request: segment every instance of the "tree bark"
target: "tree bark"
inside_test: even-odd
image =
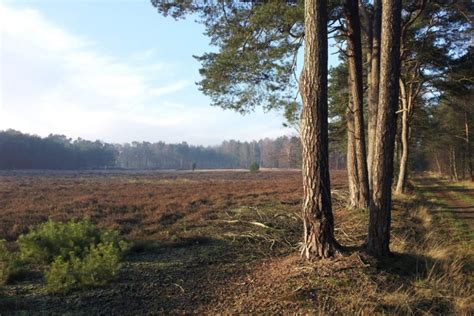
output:
[[[357,204],[357,208],[368,208],[370,197],[367,164],[367,160],[365,136],[364,118],[363,113],[363,80],[362,59],[361,28],[358,4],[358,0],[346,0],[345,9],[345,17],[347,24],[348,48],[348,59],[349,81],[352,101],[350,109],[353,115],[353,126],[355,145],[355,149],[358,178],[358,184],[360,192]]]
[[[400,139],[401,149],[401,154],[399,164],[399,171],[397,184],[396,189],[396,193],[400,194],[404,193],[406,185],[407,176],[408,170],[407,166],[409,154],[409,137],[410,127],[409,122],[412,110],[412,102],[414,102],[411,97],[407,92],[404,82],[400,79],[400,97],[402,106],[401,131]]]
[[[372,27],[371,38],[372,42],[370,46],[371,48],[370,69],[368,81],[369,84],[368,89],[368,152],[367,159],[368,167],[369,187],[372,188],[372,165],[373,161],[377,126],[377,116],[379,92],[380,70],[380,49],[381,27],[381,17],[382,7],[381,0],[374,0],[373,26]]]
[[[367,252],[377,257],[389,256],[390,252],[389,246],[390,240],[391,208],[392,197],[391,187],[393,176],[394,143],[396,131],[396,111],[398,107],[400,64],[401,0],[382,0],[382,27],[380,65],[380,78],[377,121],[372,175],[373,186],[371,203],[369,209],[369,224],[367,246]]]
[[[300,91],[303,105],[301,116],[301,123],[303,190],[304,247],[302,252],[307,259],[318,258],[326,258],[334,255],[337,251],[338,245],[334,237],[334,221],[332,212],[328,158],[328,124],[327,71],[328,48],[327,35],[327,0],[305,0],[305,37],[304,64],[300,80]]]
[[[360,196],[358,173],[357,169],[356,154],[355,146],[354,127],[354,123],[353,114],[351,110],[351,106],[350,103],[346,112],[347,122],[347,138],[348,136],[347,145],[347,172],[348,176],[349,196],[348,206],[351,208],[356,208],[359,206]]]
[[[459,181],[458,172],[457,173],[456,155],[456,151],[455,146],[451,145],[451,149],[450,152],[451,156],[450,157],[450,161],[452,173],[452,180],[455,181]]]
[[[442,176],[443,172],[442,171],[441,165],[439,159],[438,153],[435,154],[435,159],[437,166],[439,176]]]
[[[450,145],[449,148],[449,179],[452,181],[454,181],[454,176],[453,159],[453,154],[454,148],[453,150],[453,145]]]
[[[400,194],[404,193],[407,177],[407,165],[409,153],[409,127],[407,115],[406,111],[403,111],[402,116],[401,144],[401,154],[399,166],[399,171],[397,184],[396,189],[396,193]]]
[[[401,154],[399,166],[399,171],[397,184],[396,189],[396,193],[400,194],[404,193],[407,177],[407,171],[408,173],[407,167],[409,152],[409,132],[408,115],[406,111],[403,111],[402,116],[401,144]]]
[[[466,103],[465,118],[465,134],[466,146],[467,160],[469,173],[470,181],[474,181],[473,167],[472,158],[472,154],[470,140],[470,135],[469,124],[467,108],[467,104]]]
[[[466,167],[466,151],[463,151],[461,157],[461,179],[464,180],[466,179],[466,175],[465,171]]]

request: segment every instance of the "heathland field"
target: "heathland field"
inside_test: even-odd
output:
[[[316,312],[357,313],[453,313],[468,314],[473,311],[471,233],[464,220],[448,210],[449,201],[436,198],[440,182],[429,182],[429,178],[417,178],[412,184],[413,193],[395,198],[392,237],[393,259],[377,261],[357,251],[366,238],[367,211],[347,210],[346,173],[333,170],[331,181],[337,240],[348,249],[344,256],[311,262],[300,259],[300,245],[303,228],[300,212],[302,191],[300,171],[262,171],[254,173],[242,171],[156,172],[3,172],[0,176],[0,237],[13,247],[13,241],[36,225],[52,219],[58,222],[87,218],[99,226],[116,230],[130,245],[118,275],[113,281],[102,286],[52,294],[44,289],[45,281],[39,271],[25,268],[0,290],[0,314],[34,311],[40,313],[104,313],[108,314],[163,313],[307,313]],[[465,192],[472,192],[472,188],[463,187]]]

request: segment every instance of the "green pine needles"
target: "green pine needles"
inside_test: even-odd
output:
[[[127,248],[127,244],[121,239],[116,231],[100,229],[88,220],[72,221],[65,223],[60,223],[49,220],[26,234],[19,237],[17,241],[18,251],[13,257],[18,257],[21,264],[39,265],[45,269],[46,287],[49,292],[65,292],[75,288],[93,287],[105,284],[114,278],[118,273],[122,257]],[[5,260],[0,260],[6,267],[12,266]],[[0,248],[3,247],[4,253],[8,253],[4,244],[0,242]],[[8,270],[4,269],[6,274]]]

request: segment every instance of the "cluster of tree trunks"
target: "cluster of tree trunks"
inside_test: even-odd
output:
[[[367,80],[368,84],[368,151],[367,164],[368,162],[369,185],[372,186],[372,165],[374,154],[374,148],[377,124],[378,100],[379,91],[380,59],[381,18],[381,0],[374,0],[373,17],[368,17],[366,13],[367,26],[366,30],[368,46],[368,58],[367,63],[369,66],[368,76]]]
[[[351,205],[366,208],[370,205],[369,226],[367,244],[367,252],[377,256],[389,255],[391,195],[391,185],[393,177],[393,163],[396,128],[396,112],[398,105],[400,62],[401,0],[385,0],[382,5],[381,28],[380,74],[375,73],[378,69],[378,38],[379,30],[375,30],[370,37],[372,41],[370,57],[375,64],[370,75],[372,87],[369,98],[372,108],[369,125],[372,129],[369,134],[372,193],[370,196],[363,113],[363,85],[361,31],[358,1],[347,0],[345,4],[345,16],[347,28],[348,46],[349,83],[351,95],[347,112],[348,124],[348,162],[349,184],[351,191]],[[338,247],[333,234],[329,174],[327,163],[327,53],[326,0],[305,0],[305,53],[304,66],[300,82],[300,91],[303,102],[301,118],[301,135],[303,147],[303,181],[304,193],[303,206],[304,228],[304,251],[307,258],[316,257],[327,257],[333,254]],[[378,99],[375,103],[375,94]]]
[[[282,71],[287,74],[295,70],[297,50],[304,46],[304,64],[299,83],[302,105],[300,127],[302,151],[304,242],[303,252],[307,258],[329,257],[337,253],[340,247],[334,237],[328,158],[328,11],[328,0],[304,0],[304,19],[300,15],[300,2],[291,1],[275,2],[270,1],[216,2],[185,1],[178,3],[161,0],[152,0],[153,4],[164,14],[179,17],[186,12],[203,14],[208,33],[213,37],[213,43],[222,51],[201,57],[204,91],[214,97],[230,93],[232,98],[217,99],[217,105],[245,112],[242,104],[258,98],[262,89],[254,88],[268,82],[269,100],[276,101],[272,93],[291,86],[290,76],[273,77]],[[347,104],[347,164],[350,194],[349,206],[370,210],[366,251],[380,258],[389,254],[391,212],[395,143],[397,132],[397,111],[401,118],[399,173],[396,190],[403,193],[408,173],[411,122],[417,98],[424,83],[420,75],[424,66],[431,63],[431,55],[413,48],[420,39],[416,30],[426,35],[426,46],[436,51],[438,39],[432,32],[441,30],[440,25],[436,25],[450,8],[441,2],[430,7],[436,19],[427,16],[421,25],[414,23],[421,15],[428,0],[405,2],[402,16],[402,0],[378,0],[370,1],[347,0],[334,4],[338,8],[331,13],[338,15],[332,22],[337,22],[346,37],[349,97]],[[364,51],[362,34],[365,34],[368,122],[367,144],[364,128]],[[451,173],[457,178],[456,148],[452,147],[449,157]],[[466,119],[465,146],[472,176],[468,119]],[[268,15],[268,19],[250,19],[254,11]],[[245,55],[242,66],[236,59],[243,51],[255,53]],[[268,71],[268,65],[284,65],[289,65],[276,71]],[[225,104],[235,96],[237,104]],[[222,72],[231,74],[223,79]],[[402,64],[405,75],[400,76]],[[416,62],[420,57],[425,65]],[[275,60],[275,55],[286,61]]]
[[[346,0],[345,7],[345,16],[347,27],[347,54],[349,73],[350,100],[348,110],[347,120],[348,140],[348,151],[347,156],[351,158],[351,163],[348,163],[348,170],[350,187],[350,207],[367,208],[369,204],[369,187],[365,135],[363,107],[363,71],[362,58],[361,29],[358,5],[358,0]]]
[[[447,137],[443,138],[439,137],[439,141],[435,143],[432,150],[432,154],[429,158],[428,165],[429,168],[436,171],[440,176],[447,176],[450,180],[455,181],[463,180],[474,181],[474,175],[472,158],[471,131],[470,129],[474,118],[472,115],[474,109],[469,101],[472,96],[468,95],[462,98],[455,100],[457,107],[453,112],[451,107],[451,113],[456,112],[456,116],[447,119],[447,123],[451,123],[451,120],[456,119],[456,124],[449,129],[444,126],[439,127],[446,130],[446,134],[451,134]],[[449,115],[449,112],[442,114]]]
[[[345,5],[345,16],[347,28],[347,52],[349,71],[350,100],[347,112],[348,137],[347,156],[351,204],[356,207],[369,208],[369,226],[367,244],[367,251],[377,256],[385,256],[389,254],[391,197],[392,189],[394,148],[396,129],[396,112],[398,107],[400,60],[401,0],[385,0],[381,6],[376,0],[373,27],[369,37],[371,41],[370,58],[371,67],[369,89],[369,154],[372,190],[370,195],[369,187],[363,111],[363,84],[361,30],[358,1],[354,0],[346,0]],[[331,227],[333,219],[331,209],[328,170],[324,170],[327,165],[327,138],[327,98],[326,91],[327,79],[326,4],[324,0],[306,0],[305,5],[305,57],[300,90],[303,101],[303,108],[301,116],[301,135],[303,146],[303,167],[304,201],[303,205],[306,257],[326,257],[333,254],[336,244]],[[377,10],[382,11],[380,24]],[[379,35],[381,49],[379,61]]]

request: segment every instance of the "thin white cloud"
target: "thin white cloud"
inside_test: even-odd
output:
[[[177,92],[184,89],[185,88],[190,85],[190,82],[189,82],[185,80],[180,80],[180,81],[167,85],[151,90],[150,93],[151,96],[157,97],[172,93]]]
[[[0,4],[1,46],[1,62],[0,129],[13,128],[26,132],[44,135],[51,133],[62,133],[72,137],[79,137],[117,142],[136,140],[188,141],[192,143],[216,143],[226,138],[254,139],[264,137],[275,137],[284,133],[279,118],[266,116],[264,122],[262,113],[249,117],[242,117],[232,112],[226,112],[194,100],[192,106],[174,100],[186,90],[194,88],[191,80],[173,77],[172,62],[156,61],[153,49],[135,53],[126,60],[104,53],[98,44],[90,39],[70,33],[47,20],[40,12],[27,8],[14,8]]]
[[[20,111],[36,113],[43,118],[43,123],[50,126],[62,126],[61,130],[79,130],[74,127],[101,129],[97,126],[92,127],[90,122],[96,120],[95,116],[105,112],[123,111],[129,113],[141,108],[141,104],[148,102],[153,98],[179,91],[187,85],[187,81],[165,82],[160,86],[151,75],[150,67],[156,77],[158,70],[166,69],[161,62],[150,65],[132,65],[113,57],[100,53],[93,42],[67,32],[49,22],[38,12],[31,9],[13,9],[2,5],[0,13],[2,44],[2,59],[5,67],[2,67],[2,78],[4,82],[13,79],[9,84],[2,84],[2,100],[3,110],[0,128],[10,125],[14,122],[24,122],[17,127],[25,129],[26,118],[12,117],[19,115]],[[146,50],[141,58],[149,59],[153,55],[153,50]],[[76,115],[61,115],[73,112]],[[25,91],[30,97],[25,99]],[[38,85],[42,89],[35,89]]]

